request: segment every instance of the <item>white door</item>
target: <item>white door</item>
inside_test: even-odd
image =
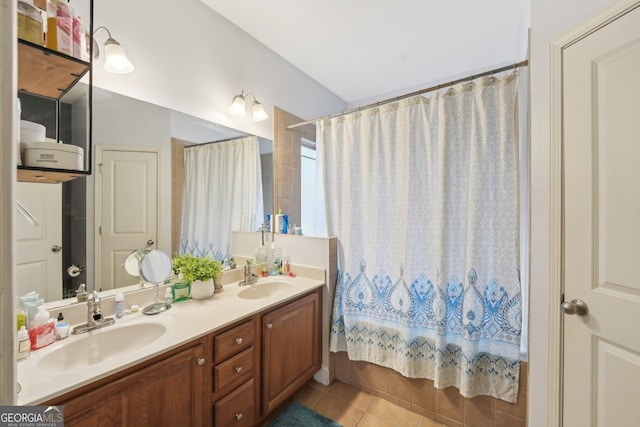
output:
[[[36,291],[47,301],[53,301],[62,299],[62,184],[45,184],[17,182],[15,192],[16,198],[32,215],[38,221],[36,226],[24,216],[20,214],[16,215],[15,223],[16,247],[16,273],[17,295],[23,295],[31,291]]]
[[[100,149],[98,153],[98,174],[96,184],[98,204],[96,211],[99,215],[97,219],[99,263],[97,276],[100,280],[99,290],[106,290],[138,283],[137,278],[127,275],[122,266],[124,260],[133,250],[145,247],[157,248],[158,222],[158,169],[159,152],[152,148],[137,147],[125,149]]]
[[[640,426],[640,224],[640,7],[630,11],[566,48],[562,54],[563,77],[563,140],[564,266],[563,281],[565,306],[563,340],[564,351],[563,374],[563,418],[565,427],[580,426]],[[578,309],[570,300],[583,300],[588,310],[587,315],[569,314]]]

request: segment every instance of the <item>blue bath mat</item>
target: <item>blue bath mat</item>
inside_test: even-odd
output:
[[[342,427],[342,425],[333,421],[294,401],[281,413],[269,425],[269,427],[298,427],[302,426],[307,427]]]

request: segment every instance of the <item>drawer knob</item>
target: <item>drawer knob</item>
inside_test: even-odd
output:
[[[240,345],[241,344],[243,343],[243,339],[240,337],[235,339],[236,344]]]
[[[273,325],[272,323],[267,323],[266,326],[267,329],[272,329]]]
[[[237,366],[235,369],[235,371],[237,374],[241,374],[243,372],[243,368],[241,366]]]
[[[236,420],[238,421],[242,420],[243,416],[243,414],[241,413],[236,413],[235,416]]]
[[[204,365],[206,361],[205,358],[199,358],[198,357],[197,362],[199,366],[203,366]]]

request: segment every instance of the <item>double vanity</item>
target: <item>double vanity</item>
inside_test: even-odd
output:
[[[254,284],[239,287],[237,282],[225,285],[223,291],[206,300],[190,300],[173,304],[171,310],[150,317],[138,312],[125,315],[113,325],[70,337],[31,353],[30,357],[18,362],[19,405],[64,405],[66,426],[85,425],[121,426],[168,425],[211,426],[255,426],[279,408],[321,367],[322,293],[324,281],[307,278],[274,276],[260,279]]]

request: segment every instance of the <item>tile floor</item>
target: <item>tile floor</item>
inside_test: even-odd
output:
[[[340,381],[334,381],[330,386],[326,386],[312,380],[303,387],[295,397],[298,402],[319,413],[341,424],[345,427],[442,427],[443,425],[392,403],[388,401],[357,389]]]

